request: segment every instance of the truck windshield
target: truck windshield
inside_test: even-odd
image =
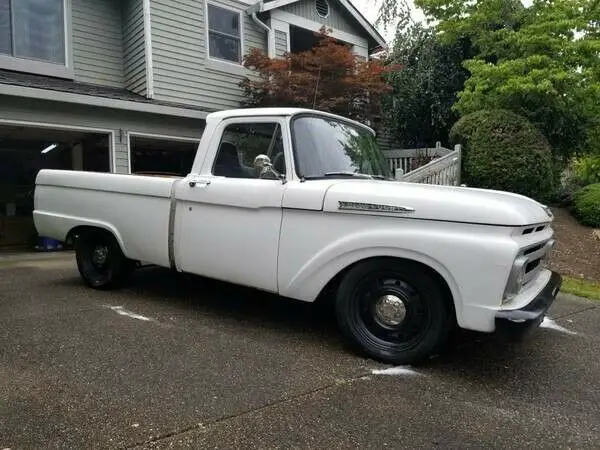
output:
[[[292,125],[296,169],[299,176],[305,179],[310,179],[341,176],[391,179],[389,167],[372,134],[364,128],[346,122],[325,117],[313,116],[299,116],[293,120]]]

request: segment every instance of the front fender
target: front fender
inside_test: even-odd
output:
[[[472,307],[497,307],[500,303],[510,268],[517,251],[517,245],[508,235],[482,231],[485,227],[469,225],[427,222],[414,220],[408,220],[400,222],[387,221],[370,221],[367,226],[355,224],[355,230],[340,230],[335,227],[323,227],[334,231],[322,233],[314,239],[301,241],[284,238],[295,234],[286,232],[282,239],[280,258],[280,293],[285,296],[305,301],[314,301],[328,282],[348,266],[365,259],[376,257],[394,257],[417,261],[436,271],[446,282],[452,294],[459,324],[463,323],[466,308]],[[486,331],[492,325],[481,323],[475,327]],[[352,222],[341,227],[352,228]]]

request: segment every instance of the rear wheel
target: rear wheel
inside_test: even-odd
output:
[[[430,271],[416,263],[390,259],[378,259],[361,263],[349,270],[342,280],[337,293],[335,309],[338,323],[342,332],[350,342],[376,360],[393,364],[411,364],[419,362],[436,352],[447,337],[453,321],[452,309],[439,280]]]
[[[75,248],[77,265],[80,274],[87,285],[96,289],[110,289],[119,287],[124,283],[135,267],[135,263],[125,257],[118,243],[112,234],[102,230],[89,230],[81,233],[75,239]]]

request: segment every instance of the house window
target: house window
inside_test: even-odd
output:
[[[60,68],[65,72],[67,64],[65,11],[67,0],[0,0],[0,67],[8,69],[60,76]],[[59,73],[53,73],[52,68],[59,69]]]
[[[241,13],[209,4],[208,7],[208,27],[209,53],[210,57],[240,64],[242,62],[241,23]]]

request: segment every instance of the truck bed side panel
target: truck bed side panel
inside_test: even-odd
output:
[[[175,180],[166,178],[70,171],[44,170],[38,174],[36,182],[34,219],[39,235],[64,240],[73,228],[82,225],[97,226],[111,231],[119,241],[126,256],[130,258],[163,266],[169,267],[168,238],[171,188]]]

